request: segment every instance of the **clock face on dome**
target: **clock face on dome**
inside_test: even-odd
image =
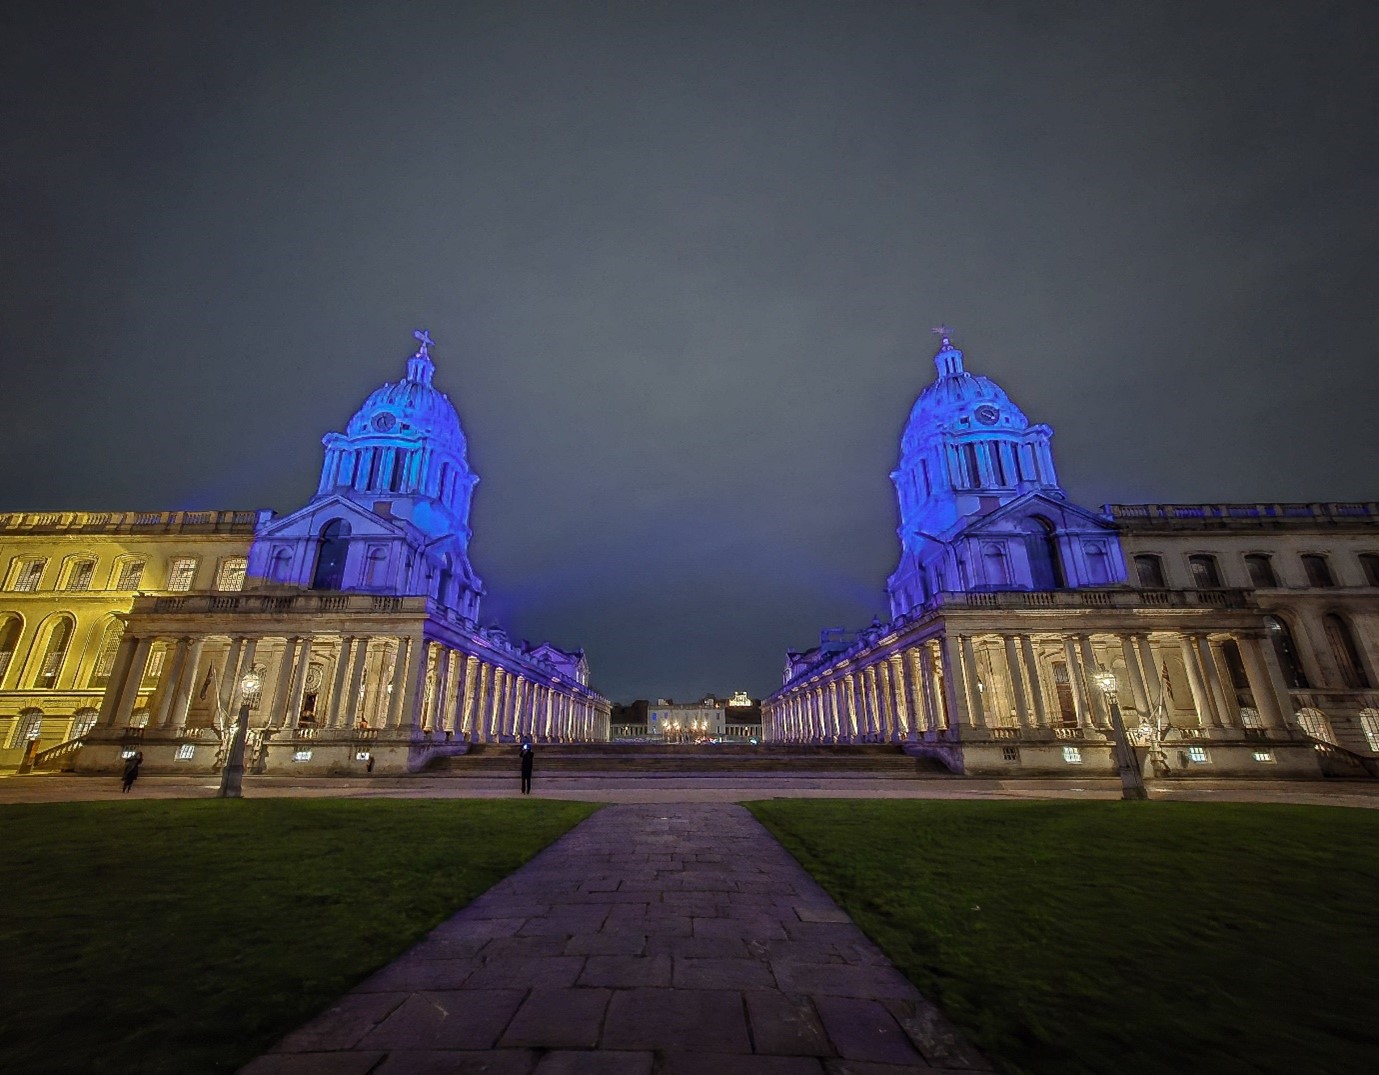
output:
[[[997,408],[988,404],[977,407],[975,415],[978,421],[986,425],[994,425],[998,422],[1000,415]]]
[[[372,423],[373,428],[379,432],[386,433],[393,429],[396,422],[395,418],[392,414],[384,412],[377,415],[373,418]]]

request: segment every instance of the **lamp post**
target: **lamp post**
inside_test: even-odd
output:
[[[217,797],[242,798],[242,783],[244,772],[244,754],[252,699],[256,698],[261,685],[261,676],[252,669],[243,675],[240,681],[240,705],[236,722],[233,729],[227,760],[222,772]]]
[[[1147,800],[1148,796],[1136,756],[1128,738],[1118,703],[1116,677],[1113,672],[1103,669],[1093,674],[1093,680],[1102,691],[1109,708],[1119,775],[1122,783],[1122,799],[1127,800]]]

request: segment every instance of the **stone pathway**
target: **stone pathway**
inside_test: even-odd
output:
[[[738,1075],[880,1075],[884,1073],[992,1070],[744,808],[727,804],[644,804],[605,807],[431,933],[425,940],[243,1069],[243,1075],[382,1075],[485,1072],[489,1075]]]

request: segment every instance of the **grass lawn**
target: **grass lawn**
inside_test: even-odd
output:
[[[929,998],[937,1002],[976,1043],[1016,1072],[1370,1073],[1379,1067],[1379,811],[1325,807],[1182,803],[1059,802],[1055,803],[779,800],[748,805]]]
[[[546,801],[278,800],[125,801],[0,807],[4,854],[0,856],[0,1072],[230,1072],[318,1011],[597,808],[591,804]]]

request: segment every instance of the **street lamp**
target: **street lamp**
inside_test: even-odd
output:
[[[252,669],[243,675],[240,681],[240,705],[237,719],[233,729],[227,760],[222,772],[217,797],[242,798],[242,783],[244,772],[244,755],[251,701],[257,697],[261,684],[261,675]]]
[[[1116,675],[1109,670],[1103,669],[1093,674],[1093,680],[1103,693],[1109,707],[1119,774],[1122,785],[1122,798],[1126,800],[1147,800],[1148,796],[1136,756],[1127,736],[1118,702]]]

